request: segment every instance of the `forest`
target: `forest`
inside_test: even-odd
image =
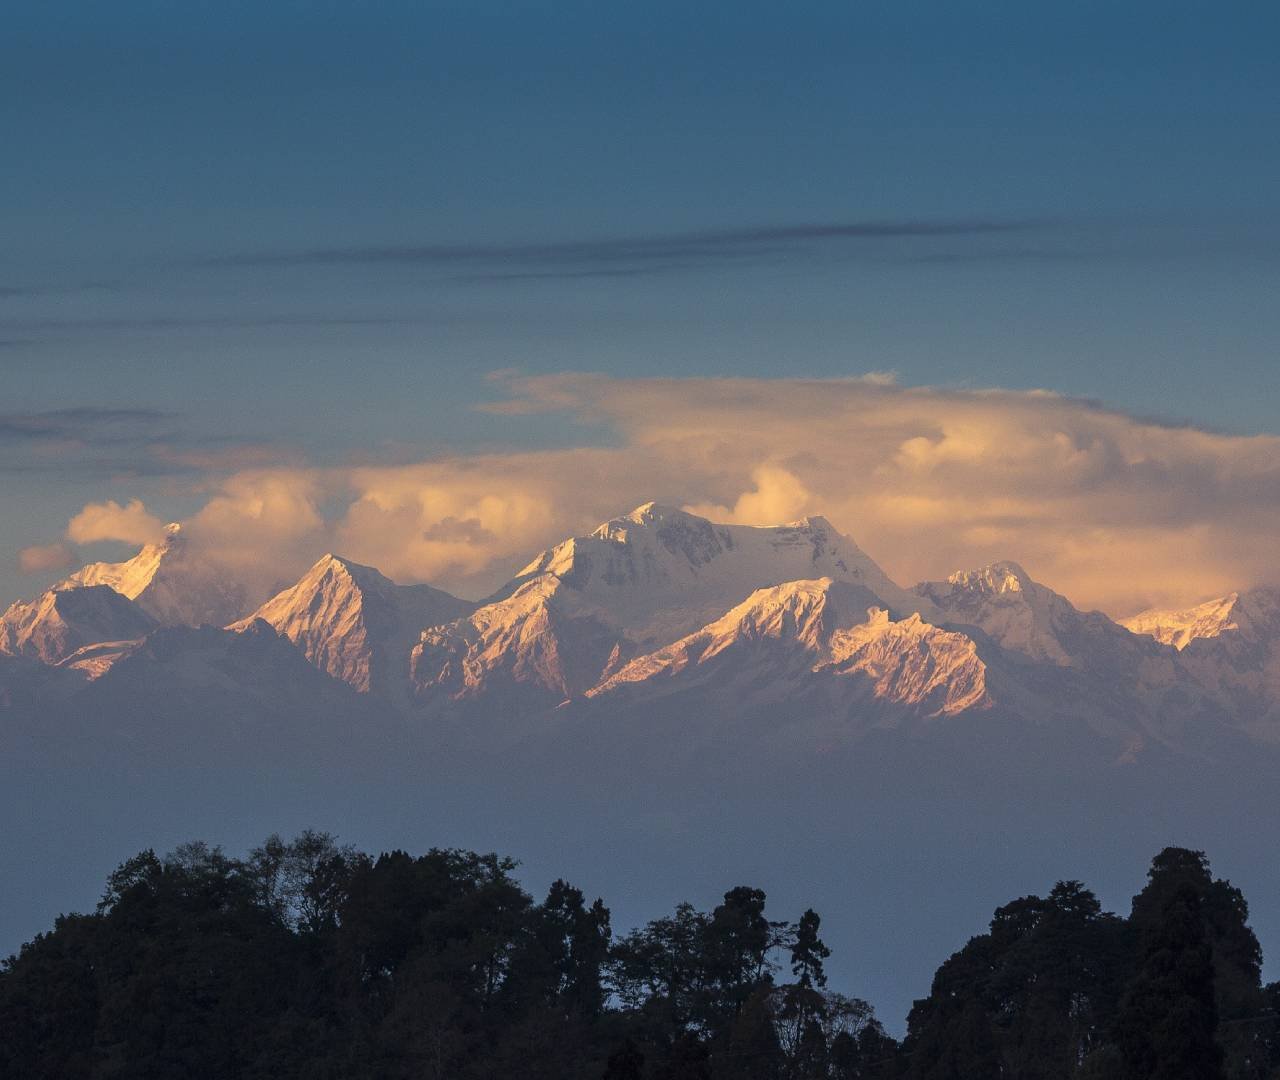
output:
[[[274,835],[241,859],[197,841],[162,857],[144,850],[112,872],[94,913],[64,915],[0,966],[0,1076],[25,1080],[94,1078],[528,1080],[1055,1080],[1072,1077],[1130,1080],[1237,1080],[1280,1077],[1280,984],[1261,982],[1261,953],[1241,891],[1213,875],[1204,853],[1172,847],[1157,854],[1127,916],[1107,913],[1082,882],[1061,880],[1045,895],[1020,897],[995,910],[988,927],[941,964],[927,995],[915,1002],[901,1043],[887,1034],[868,1003],[828,986],[821,916],[812,910],[776,919],[760,889],[734,886],[710,912],[685,904],[629,932],[615,932],[605,903],[560,880],[539,901],[520,885],[512,859],[460,850],[369,855],[308,830],[289,841]]]

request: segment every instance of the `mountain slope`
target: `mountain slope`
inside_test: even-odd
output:
[[[700,630],[650,654],[636,658],[590,691],[588,696],[602,700],[619,693],[629,702],[709,691],[736,708],[757,708],[765,703],[794,702],[800,697],[821,698],[824,709],[845,715],[874,704],[877,713],[893,707],[921,716],[949,715],[988,704],[984,666],[970,638],[929,625],[916,614],[894,621],[868,588],[825,579],[790,582],[756,591],[745,601]]]
[[[96,740],[122,738],[138,748],[164,749],[164,755],[198,756],[202,747],[253,746],[278,758],[303,760],[324,752],[321,740],[351,742],[374,730],[383,730],[389,719],[387,711],[311,664],[294,645],[260,619],[237,631],[212,627],[160,627],[138,641],[117,648],[95,678],[44,720],[48,729]]]
[[[1176,649],[1178,668],[1194,680],[1230,723],[1256,738],[1280,742],[1280,588],[1262,587],[1234,593],[1188,609],[1147,611],[1125,621],[1128,627]]]
[[[1121,626],[1098,612],[1084,612],[1007,560],[903,591],[853,543],[820,518],[767,527],[720,525],[677,509],[649,503],[543,552],[492,598],[478,606],[426,586],[399,586],[373,568],[330,554],[253,613],[206,637],[177,631],[241,607],[243,593],[224,569],[204,559],[177,528],[127,562],[86,566],[59,588],[0,616],[0,653],[12,654],[0,693],[34,703],[70,692],[91,712],[109,695],[121,710],[126,692],[154,701],[154,687],[124,678],[152,656],[155,677],[192,716],[212,714],[201,693],[251,715],[293,707],[284,679],[330,699],[339,683],[390,718],[463,716],[501,723],[521,714],[543,725],[566,700],[578,703],[556,714],[598,718],[615,709],[643,728],[652,704],[691,741],[749,714],[761,732],[772,723],[831,721],[845,733],[985,710],[1015,724],[1086,729],[1134,752],[1157,744],[1203,754],[1229,739],[1280,742],[1280,590],[1257,589],[1178,612],[1148,612]],[[284,648],[312,674],[303,677],[295,662],[271,660]],[[62,675],[45,677],[25,660],[56,667]]]
[[[1115,666],[1117,662],[1137,664],[1142,658],[1156,653],[1147,640],[1137,637],[1100,612],[1081,612],[1062,595],[1034,581],[1022,567],[1011,561],[998,561],[977,570],[956,572],[944,581],[922,582],[912,590],[935,607],[939,622],[978,629],[1004,649],[1033,661],[1065,667]]]
[[[495,599],[501,599],[532,578],[549,573],[601,610],[636,644],[651,647],[667,643],[710,622],[760,588],[788,581],[826,577],[867,588],[894,610],[915,610],[922,601],[896,586],[852,540],[839,534],[823,517],[813,517],[779,526],[722,525],[674,508],[648,502],[626,515],[602,524],[588,536],[573,537],[536,557]]]
[[[29,657],[0,653],[0,710],[19,709],[43,710],[73,695],[82,686],[83,678],[76,673],[60,667],[52,667]],[[5,717],[0,714],[0,749],[4,742]]]
[[[313,664],[361,692],[374,691],[387,696],[402,697],[410,677],[410,653],[423,630],[467,615],[476,605],[425,585],[399,586],[375,569],[327,553],[297,583],[273,597],[232,629],[243,628],[260,618],[295,644]]]
[[[224,568],[214,565],[195,552],[177,524],[167,526],[165,541],[147,545],[134,557],[121,563],[96,563],[86,566],[55,587],[61,589],[77,586],[106,585],[134,601],[142,610],[163,625],[224,625],[243,616],[248,606],[246,591]]]
[[[589,690],[629,658],[661,647],[712,622],[760,588],[796,580],[822,577],[865,590],[869,602],[905,613],[927,603],[899,588],[852,542],[819,517],[773,527],[722,525],[674,508],[648,503],[584,536],[573,537],[542,553],[478,610],[466,618],[427,632],[413,655],[414,685],[420,701],[429,704],[433,697],[476,700],[494,691],[510,706],[524,685],[539,702],[564,700]]]
[[[156,621],[139,606],[115,590],[104,585],[49,590],[34,601],[14,603],[0,618],[0,652],[28,657],[50,665],[59,663],[83,647],[106,641],[128,640],[142,637],[156,626]]]
[[[1186,609],[1152,609],[1123,620],[1122,624],[1134,633],[1148,636],[1183,651],[1195,641],[1234,635],[1242,640],[1253,642],[1269,640],[1280,631],[1280,589],[1261,587],[1244,592],[1233,592]]]
[[[486,697],[494,706],[521,711],[555,704],[586,691],[623,656],[632,651],[608,613],[594,606],[552,573],[526,579],[505,598],[482,606],[463,619],[424,631],[411,657],[412,681],[419,703],[429,708]]]

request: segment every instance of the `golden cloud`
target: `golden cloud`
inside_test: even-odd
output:
[[[958,391],[898,386],[882,375],[845,379],[619,379],[597,374],[563,374],[522,378],[505,374],[509,402],[483,409],[492,414],[551,412],[613,434],[611,446],[444,457],[412,465],[330,470],[295,468],[246,472],[233,476],[190,523],[191,531],[233,562],[267,564],[282,578],[328,548],[374,565],[401,581],[427,581],[474,596],[483,595],[543,547],[653,498],[721,519],[758,525],[820,512],[853,537],[899,581],[908,583],[1003,558],[1017,559],[1036,577],[1083,605],[1121,616],[1153,603],[1180,604],[1280,577],[1271,565],[1273,539],[1280,524],[1280,438],[1232,436],[1154,422],[1043,391]]]
[[[76,556],[74,551],[62,542],[43,545],[34,545],[22,548],[18,553],[18,566],[23,573],[42,573],[66,570],[75,565]]]
[[[68,522],[67,537],[77,543],[113,540],[140,545],[157,542],[164,537],[164,523],[150,513],[140,500],[134,499],[123,507],[113,500],[88,504]]]

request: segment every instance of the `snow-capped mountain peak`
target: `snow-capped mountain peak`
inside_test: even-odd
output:
[[[132,558],[120,563],[99,562],[87,565],[56,586],[59,590],[82,586],[106,585],[130,599],[160,623],[166,625],[223,625],[243,615],[247,606],[246,591],[225,568],[214,563],[193,547],[179,523],[170,523],[163,541],[145,546]]]
[[[128,640],[142,637],[156,626],[156,622],[134,602],[105,584],[49,590],[34,601],[14,603],[0,618],[0,652],[29,657],[47,664],[57,664],[84,647],[108,640]]]
[[[329,552],[318,560],[297,583],[274,596],[232,629],[244,629],[261,619],[295,644],[312,663],[361,691],[376,690],[396,697],[407,688],[410,652],[423,629],[450,621],[468,613],[475,606],[427,585],[400,586],[375,569]]]
[[[412,678],[419,700],[467,701],[487,697],[517,712],[533,705],[553,704],[582,693],[618,662],[624,651],[631,653],[605,614],[551,572],[524,579],[507,595],[451,623],[425,630],[412,654]]]
[[[450,699],[477,698],[494,690],[510,701],[522,684],[530,695],[559,699],[580,695],[611,675],[628,658],[660,649],[717,621],[760,591],[781,588],[799,604],[802,592],[785,584],[817,580],[859,590],[860,616],[872,604],[903,613],[926,605],[894,584],[855,544],[819,516],[777,526],[724,525],[671,506],[650,502],[544,551],[473,614],[423,634],[413,658],[414,685],[420,697],[447,695]]]
[[[1117,647],[1132,652],[1137,643],[1133,636],[1100,612],[1081,612],[1062,595],[1033,580],[1026,570],[1011,560],[1000,560],[975,570],[954,572],[944,581],[925,582],[915,586],[915,592],[935,606],[941,623],[979,629],[1001,647],[1040,662],[1047,662],[1062,667],[1078,666],[1106,657],[1107,652]]]
[[[774,526],[724,525],[670,505],[646,503],[541,553],[489,601],[476,605],[424,585],[400,586],[374,568],[330,552],[248,617],[234,579],[177,525],[125,563],[93,563],[33,602],[13,605],[0,619],[0,652],[8,653],[0,699],[27,700],[46,682],[60,693],[127,696],[143,686],[124,677],[173,645],[171,692],[193,708],[212,684],[232,689],[218,673],[222,661],[285,650],[317,670],[315,690],[341,679],[375,712],[488,716],[536,715],[574,699],[564,716],[598,708],[643,721],[660,699],[667,717],[706,714],[717,723],[748,714],[766,725],[774,716],[825,718],[849,731],[991,707],[1043,723],[1060,717],[1085,721],[1112,735],[1135,728],[1164,741],[1211,716],[1250,736],[1274,741],[1280,725],[1280,590],[1254,588],[1182,611],[1145,613],[1120,626],[1099,612],[1082,612],[1009,559],[902,590],[854,543],[820,515]],[[267,700],[274,659],[251,675],[254,699]],[[208,622],[231,609],[227,630],[189,631],[175,624]],[[33,664],[59,674],[33,677]]]
[[[996,595],[1011,593],[1025,593],[1036,584],[1019,564],[1010,560],[1000,560],[976,570],[955,572],[948,577],[947,581],[952,587],[952,593],[962,592],[971,594]]]
[[[1193,641],[1218,638],[1231,633],[1251,642],[1270,637],[1280,630],[1280,588],[1258,587],[1244,592],[1234,592],[1185,609],[1152,609],[1123,620],[1122,624],[1136,634],[1145,635],[1184,651]]]
[[[823,578],[791,581],[757,590],[741,603],[697,631],[647,655],[636,658],[591,691],[592,696],[628,685],[654,679],[667,679],[687,669],[704,665],[731,651],[755,648],[763,643],[803,657],[803,663],[810,666],[826,653],[831,635],[841,623],[850,624],[879,604],[878,598],[864,587]]]
[[[533,559],[494,599],[502,599],[528,580],[543,573],[553,575],[601,611],[639,646],[663,645],[710,622],[758,589],[783,582],[825,577],[869,588],[885,605],[901,611],[916,609],[922,602],[899,587],[850,539],[841,535],[819,516],[777,526],[718,525],[700,516],[662,504],[646,503],[625,515],[603,523],[587,535],[570,538]]]
[[[985,668],[970,637],[929,625],[916,612],[896,621],[866,587],[824,578],[789,582],[759,590],[716,621],[666,647],[631,661],[588,693],[592,699],[622,693],[631,701],[694,691],[724,696],[732,701],[774,701],[818,691],[833,714],[844,714],[860,702],[876,709],[905,709],[930,715],[947,715],[987,704]]]

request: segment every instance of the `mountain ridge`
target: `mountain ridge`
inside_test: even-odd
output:
[[[252,611],[227,620],[217,648],[266,652],[286,644],[321,674],[416,721],[454,716],[546,716],[569,700],[589,710],[624,708],[642,724],[645,701],[698,710],[762,712],[786,697],[846,719],[850,739],[872,726],[934,721],[997,708],[1034,725],[1081,720],[1126,745],[1177,744],[1220,727],[1268,742],[1280,741],[1280,591],[1252,590],[1181,612],[1145,613],[1123,624],[1076,607],[1009,559],[902,589],[855,542],[818,515],[775,526],[724,525],[661,503],[648,503],[536,554],[508,583],[482,602],[465,601],[428,585],[399,585],[374,568],[330,552]],[[0,621],[0,651],[57,666],[103,696],[124,677],[104,678],[160,642],[193,650],[191,664],[171,663],[165,677],[194,683],[175,698],[214,682],[209,640],[177,633],[203,614],[244,606],[244,590],[191,549],[177,526],[128,561],[84,567],[36,602],[13,605]],[[9,666],[18,697],[30,698],[31,669]]]

